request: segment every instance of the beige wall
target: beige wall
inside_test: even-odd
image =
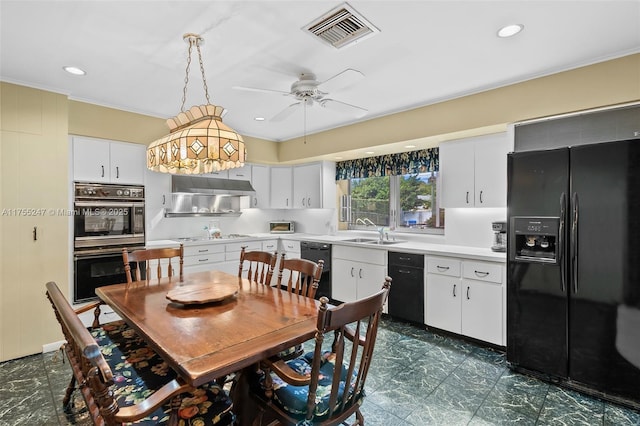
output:
[[[430,137],[437,142],[443,139],[461,137],[461,133],[485,127],[487,133],[501,131],[509,123],[523,120],[640,100],[640,54],[625,57],[508,86],[423,107],[320,133],[306,136],[306,145],[301,137],[280,143],[278,157],[281,162],[293,162],[311,158],[334,159],[335,155],[353,150],[362,152],[372,148],[376,148],[376,154],[381,154],[382,145],[397,144],[392,150],[402,150],[402,142]]]
[[[71,100],[69,104],[69,134],[79,135],[135,143],[147,145],[168,133],[168,129],[164,119],[147,116]],[[250,137],[244,137],[249,162],[272,164],[278,162],[277,143]]]
[[[0,218],[0,361],[40,352],[43,344],[60,340],[61,334],[50,305],[45,296],[45,282],[52,280],[59,284],[64,293],[68,292],[69,275],[69,217],[51,209],[67,209],[69,197],[67,103],[65,96],[3,83],[0,88],[0,208],[3,214]],[[33,240],[33,228],[37,227],[37,241]]]
[[[249,161],[259,163],[298,162],[319,158],[332,158],[336,153],[371,149],[402,150],[403,141],[414,140],[429,144],[470,133],[489,133],[505,129],[506,123],[544,116],[640,100],[640,54],[626,57],[416,109],[308,136],[306,145],[300,138],[279,143],[245,137]],[[29,208],[68,208],[70,187],[68,134],[74,134],[147,144],[168,132],[164,120],[69,100],[65,96],[0,82],[0,209]],[[69,290],[70,272],[69,219],[61,216],[48,216],[2,216],[0,220],[0,361],[39,352],[44,344],[54,342],[62,338],[44,295],[44,283],[49,280],[56,280],[66,294]],[[39,241],[32,241],[33,226],[38,228]]]

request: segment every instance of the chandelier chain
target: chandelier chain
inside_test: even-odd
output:
[[[189,45],[187,63],[185,74],[182,102],[181,108],[181,112],[185,112],[185,106],[187,94],[187,89],[189,81],[189,77],[193,45],[195,44],[197,50],[199,61],[200,69],[203,81],[203,85],[204,87],[207,104],[211,104],[205,74],[199,40],[201,39],[197,36],[189,36]]]

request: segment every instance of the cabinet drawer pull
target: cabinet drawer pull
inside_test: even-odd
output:
[[[276,247],[273,245],[268,245],[265,247],[270,248]]]
[[[470,288],[468,285],[466,295],[468,301],[470,299],[469,294]]]
[[[440,271],[446,271],[450,269],[450,267],[446,266],[442,266],[436,265],[436,268]]]
[[[209,260],[208,258],[203,258],[205,259],[198,259],[199,262],[205,262]]]
[[[483,278],[488,276],[489,274],[489,272],[485,272],[476,270],[474,270],[474,272],[478,277],[482,277]]]
[[[199,249],[198,251],[199,253],[203,253],[208,252],[208,249]]]
[[[458,285],[454,284],[453,287],[453,297],[456,297],[456,286]]]

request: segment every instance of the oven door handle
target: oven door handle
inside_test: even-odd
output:
[[[144,207],[144,203],[118,202],[98,202],[100,203],[94,202],[78,201],[73,204],[77,207],[89,207],[93,208],[114,207],[119,208],[140,207]]]

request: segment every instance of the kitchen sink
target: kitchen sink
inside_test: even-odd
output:
[[[350,239],[340,240],[344,242],[363,243],[375,243],[379,241],[377,239],[363,238],[353,238],[355,239]]]
[[[375,240],[373,241],[367,242],[367,244],[376,245],[391,245],[401,243],[405,241],[395,241],[385,240],[381,241]]]

